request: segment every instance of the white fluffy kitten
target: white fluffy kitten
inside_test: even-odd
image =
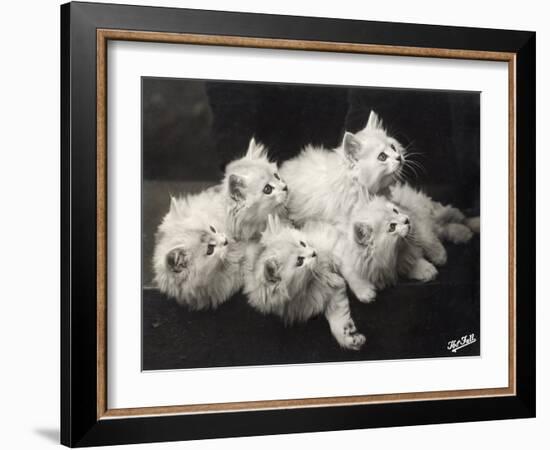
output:
[[[185,305],[194,310],[214,308],[232,296],[242,285],[242,264],[245,256],[242,244],[235,242],[226,235],[225,220],[225,208],[223,197],[214,189],[209,189],[198,194],[176,199],[172,197],[170,208],[159,227],[157,233],[153,261],[155,276],[154,280],[162,292],[175,299],[181,305]]]
[[[287,209],[288,189],[286,184],[279,175],[277,165],[269,160],[264,146],[258,143],[252,138],[245,156],[232,162],[226,167],[224,179],[222,183],[222,190],[226,200],[227,224],[229,232],[235,239],[244,241],[258,239],[265,228],[269,214],[279,216],[284,220],[287,216]]]
[[[410,185],[398,183],[390,188],[390,197],[392,201],[406,208],[417,216],[423,218],[424,222],[428,224],[424,232],[417,236],[418,243],[424,251],[427,258],[436,264],[441,265],[446,262],[446,252],[441,244],[440,240],[450,241],[456,244],[465,243],[471,239],[474,231],[479,232],[479,217],[468,218],[458,209],[449,205],[444,205],[433,200],[424,193],[411,187]]]
[[[359,350],[365,342],[365,337],[358,333],[351,317],[345,282],[339,271],[331,246],[335,239],[326,235],[332,231],[326,227],[311,228],[307,231],[301,231],[280,223],[279,219],[270,217],[268,225],[259,243],[250,244],[247,248],[244,291],[248,296],[250,305],[264,314],[274,314],[280,317],[287,323],[305,321],[314,316],[324,314],[329,324],[332,334],[341,346],[348,349]]]
[[[421,216],[413,219],[397,206],[381,196],[374,196],[368,204],[356,209],[346,224],[339,227],[343,234],[336,248],[336,253],[340,256],[342,272],[350,287],[361,302],[369,302],[375,299],[376,291],[396,283],[399,275],[419,281],[429,281],[434,279],[438,273],[436,267],[423,257],[422,250],[417,243],[417,235],[424,233],[429,224],[425,222]]]
[[[341,145],[333,150],[308,146],[296,157],[283,163],[280,172],[289,185],[289,196],[288,207],[290,219],[300,226],[309,220],[333,221],[338,218],[349,215],[358,202],[382,191],[395,181],[404,162],[404,149],[398,141],[388,135],[376,113],[371,111],[367,124],[364,129],[355,134],[346,131]]]

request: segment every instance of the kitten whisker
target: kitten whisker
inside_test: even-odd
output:
[[[416,157],[415,155],[415,158],[411,158],[410,155],[406,155],[405,159],[406,161],[415,162],[420,164],[421,162],[415,159]]]
[[[424,166],[420,162],[412,160],[407,160],[408,163],[422,169],[424,169]]]
[[[411,170],[413,173],[415,177],[415,178],[419,178],[419,175],[417,171],[413,166],[408,164],[408,161],[405,161],[405,165],[404,163],[403,168],[404,170],[405,168]]]
[[[412,159],[405,159],[404,167],[405,166],[414,167],[420,170],[425,174],[427,174],[427,171],[422,163],[419,162]]]
[[[404,147],[404,151],[408,151],[414,144],[414,141],[415,140],[411,141],[405,146]]]
[[[405,184],[411,184],[412,182],[413,181],[411,176],[407,175],[404,174]]]
[[[395,172],[395,176],[398,180],[399,181],[403,183],[407,183],[409,182],[402,170],[398,170],[400,171]]]
[[[420,163],[413,160],[408,160],[410,161],[405,161],[407,162],[411,165],[416,167],[420,170],[421,170],[426,174],[427,172],[424,166]]]
[[[426,158],[426,155],[420,152],[408,152],[404,153],[404,157],[405,155],[407,158],[411,156],[416,156]]]
[[[421,247],[422,246],[420,241],[416,238],[411,235],[407,235],[404,239],[405,241],[413,245],[413,246],[417,246]]]
[[[410,185],[410,178],[408,174],[402,168],[397,172],[396,173],[397,175],[400,181],[401,181],[404,183],[409,183]]]

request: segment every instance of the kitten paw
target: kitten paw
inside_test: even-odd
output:
[[[431,281],[436,278],[438,272],[435,266],[426,260],[420,258],[416,263],[412,269],[409,274],[409,278],[420,281],[425,282]]]
[[[359,333],[353,320],[351,318],[344,322],[340,322],[336,325],[331,327],[332,333],[334,337],[337,341],[340,346],[346,349],[353,350],[358,350],[365,344],[366,340],[365,336],[363,334]]]
[[[465,225],[455,223],[451,223],[446,226],[447,229],[446,232],[448,240],[455,244],[460,244],[468,242],[472,238],[473,234],[472,230]]]
[[[442,266],[446,264],[447,260],[447,253],[445,249],[442,245],[441,245],[434,249],[428,257],[431,261],[431,262],[437,266]]]
[[[344,336],[344,338],[341,344],[344,348],[357,351],[361,349],[366,342],[366,339],[364,335],[357,332],[349,335]]]
[[[343,329],[345,337],[346,336],[348,336],[358,332],[355,325],[353,321],[350,321],[345,324]]]
[[[360,302],[365,303],[372,303],[376,298],[376,290],[372,288],[368,287],[364,287],[360,293],[356,293],[356,296]]]
[[[472,217],[468,218],[464,221],[464,224],[470,228],[474,233],[480,233],[480,218],[481,217],[477,216],[476,217]]]
[[[462,222],[465,218],[464,214],[457,208],[449,206],[446,206],[444,211],[443,216],[447,222]]]

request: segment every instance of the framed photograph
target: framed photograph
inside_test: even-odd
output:
[[[61,7],[62,118],[61,442],[70,447],[535,417],[535,33],[531,32],[70,2]]]

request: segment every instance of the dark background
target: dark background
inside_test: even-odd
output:
[[[425,167],[415,174],[408,172],[413,183],[440,201],[453,204],[472,214],[479,214],[479,124],[480,98],[477,92],[368,88],[155,78],[142,78],[143,166],[142,209],[143,345],[143,369],[155,369],[353,360],[479,355],[479,236],[465,246],[448,246],[449,261],[435,281],[427,284],[404,282],[381,293],[373,305],[363,305],[352,298],[352,313],[358,327],[367,337],[367,346],[359,353],[341,350],[331,336],[324,317],[286,329],[278,318],[260,315],[246,305],[246,299],[239,293],[215,312],[190,313],[156,291],[152,283],[151,257],[154,246],[154,233],[169,204],[169,194],[196,192],[219,182],[225,165],[243,154],[252,135],[267,146],[273,159],[280,162],[295,155],[308,143],[335,148],[341,141],[345,130],[356,131],[364,127],[371,108],[379,114],[391,134],[412,152],[421,152],[415,159]],[[454,354],[446,350],[447,341],[475,332],[478,342]]]

